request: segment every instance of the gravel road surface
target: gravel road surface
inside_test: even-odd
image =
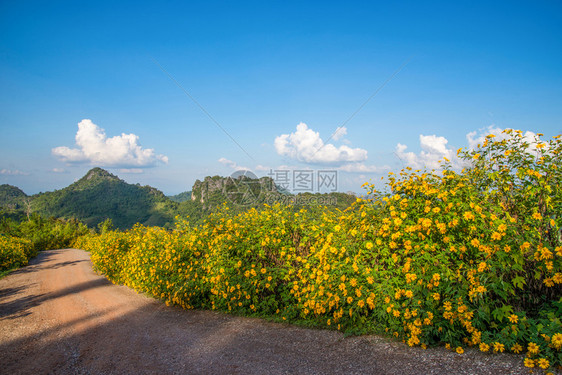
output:
[[[207,311],[186,311],[176,307],[167,307],[163,303],[139,294],[127,287],[114,285],[93,272],[88,253],[79,249],[42,251],[29,265],[0,280],[0,374],[397,374],[401,375],[442,374],[529,374],[522,364],[522,357],[507,354],[487,355],[474,350],[466,350],[465,354],[459,355],[441,348],[424,350],[376,336],[344,337],[340,332],[309,329]]]

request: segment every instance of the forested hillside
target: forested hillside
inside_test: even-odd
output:
[[[187,191],[171,196],[168,196],[169,199],[175,202],[180,203],[191,200],[191,191]]]
[[[273,204],[292,205],[296,210],[306,206],[327,206],[333,208],[345,209],[355,200],[355,196],[343,193],[319,194],[302,194],[294,195],[278,190],[271,179],[265,178],[254,180],[243,177],[236,179],[217,176],[205,178],[203,182],[197,180],[191,192],[185,192],[168,198],[159,190],[150,186],[142,186],[138,184],[130,184],[101,168],[92,168],[84,177],[65,188],[49,192],[28,196],[19,188],[9,185],[0,185],[0,216],[21,220],[34,213],[47,217],[53,217],[65,219],[78,219],[90,227],[94,227],[107,219],[111,219],[115,228],[127,229],[138,223],[148,226],[171,227],[177,215],[187,218],[195,226],[225,202],[229,203],[234,211],[241,212],[251,208],[262,208],[264,203]]]
[[[90,226],[94,226],[108,218],[112,220],[114,225],[119,228],[130,228],[137,222],[151,226],[155,225],[162,226],[172,221],[178,205],[171,201],[160,191],[149,186],[143,186],[128,184],[114,175],[100,168],[94,168],[78,181],[63,189],[40,194],[33,197],[33,210],[43,215],[65,218],[77,218]]]

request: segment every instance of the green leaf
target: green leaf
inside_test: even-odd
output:
[[[516,287],[520,289],[523,289],[523,287],[526,283],[524,278],[521,276],[517,276],[512,279],[512,284]]]

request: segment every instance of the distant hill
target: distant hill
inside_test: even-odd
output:
[[[225,202],[230,204],[235,213],[252,207],[259,208],[265,203],[272,204],[278,203],[292,205],[296,210],[306,206],[325,206],[336,209],[345,209],[356,199],[354,195],[345,193],[315,194],[308,193],[293,195],[275,185],[273,180],[268,177],[253,179],[243,175],[234,178],[215,176],[196,181],[191,191],[168,197],[154,187],[127,183],[116,176],[101,168],[92,168],[84,177],[65,188],[49,192],[28,196],[19,188],[9,185],[0,185],[0,216],[9,217],[19,220],[34,212],[47,216],[70,219],[77,218],[92,228],[110,217],[116,228],[127,229],[138,223],[150,226],[171,226],[176,215],[187,217],[192,225],[200,223],[218,206]]]
[[[207,177],[202,181],[198,180],[193,185],[191,197],[192,201],[200,202],[205,207],[215,207],[225,202],[235,203],[244,206],[251,206],[260,205],[283,195],[278,190],[273,180],[269,177],[264,177],[257,179],[250,178],[244,175],[233,178],[217,176]]]
[[[177,208],[177,203],[171,201],[160,191],[152,187],[129,184],[110,173],[100,168],[93,168],[79,180],[65,188],[32,196],[32,205],[33,211],[43,215],[65,218],[77,218],[92,227],[110,217],[115,227],[123,229],[132,227],[137,222],[147,225],[156,226],[162,226],[173,221]]]
[[[175,202],[180,203],[191,200],[191,191],[185,191],[187,192],[183,192],[176,195],[171,196],[167,196],[169,199]]]
[[[0,206],[15,209],[23,207],[24,201],[27,196],[22,190],[15,186],[4,184],[2,185],[0,185]]]
[[[269,177],[263,177],[255,180],[244,175],[234,177],[223,177],[219,176],[207,177],[202,181],[198,180],[194,183],[191,194],[191,200],[200,204],[207,209],[218,206],[224,202],[235,203],[239,206],[247,208],[254,207],[258,208],[266,203],[271,205],[277,203],[295,206],[296,210],[306,206],[324,206],[342,210],[348,207],[357,199],[353,193],[342,193],[338,192],[326,193],[301,193],[294,195],[275,184],[274,180]]]
[[[4,184],[0,186],[0,216],[19,221],[28,215],[26,214],[31,212],[31,200],[22,190],[15,186]]]

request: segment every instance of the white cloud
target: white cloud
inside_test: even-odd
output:
[[[347,128],[344,126],[337,128],[332,137],[334,140],[338,140],[345,136],[347,133]]]
[[[88,119],[84,119],[78,125],[78,130],[75,137],[78,148],[71,148],[64,146],[57,147],[52,149],[52,154],[61,160],[70,163],[80,163],[87,162],[101,166],[132,167],[148,167],[156,165],[158,163],[168,163],[168,156],[160,155],[155,154],[154,149],[143,149],[139,143],[139,137],[134,134],[123,134],[109,138],[106,136],[105,131]]]
[[[257,171],[270,171],[272,168],[260,164],[255,167],[256,172]]]
[[[18,175],[29,175],[29,173],[23,172],[19,170],[13,170],[5,169],[1,169],[0,172],[1,175],[9,175],[13,176]]]
[[[407,146],[402,144],[398,143],[396,147],[395,153],[400,160],[408,166],[418,169],[428,168],[433,169],[439,169],[441,165],[439,161],[446,158],[453,162],[456,160],[456,156],[453,150],[447,147],[448,140],[444,137],[439,137],[435,135],[420,135],[420,145],[422,150],[418,155],[413,152],[406,152]]]
[[[50,172],[55,173],[66,173],[67,171],[65,169],[61,168],[54,168],[50,170]]]
[[[351,163],[339,167],[336,169],[344,172],[361,173],[379,173],[386,172],[391,170],[390,166],[385,165],[381,167],[373,165],[366,165],[363,163]]]
[[[420,135],[420,144],[423,150],[428,153],[442,155],[446,157],[450,157],[452,155],[452,151],[446,147],[448,140],[444,137],[438,137],[435,135],[423,136],[425,135]]]
[[[118,170],[120,173],[129,174],[140,174],[144,173],[144,170],[139,168],[122,168]]]
[[[466,162],[457,158],[456,153],[453,149],[447,147],[448,141],[445,137],[439,137],[435,135],[420,135],[420,144],[422,151],[418,154],[406,151],[407,146],[400,143],[397,144],[395,152],[396,156],[406,165],[416,169],[422,169],[426,168],[433,169],[440,169],[442,165],[438,162],[444,158],[448,158],[454,168],[461,168]],[[508,134],[503,133],[504,130],[492,124],[492,125],[466,134],[466,138],[469,150],[475,150],[484,142],[487,135],[491,134],[495,135],[494,141],[510,138]],[[529,152],[533,154],[537,153],[535,138],[536,134],[530,131],[526,131],[522,136],[524,141],[530,144]]]
[[[502,134],[503,130],[493,124],[487,127],[483,128],[476,131],[470,132],[465,136],[467,140],[469,149],[477,149],[478,145],[483,143],[486,136],[490,134],[494,134],[498,139],[502,139],[507,138],[506,134]]]
[[[218,161],[222,164],[234,170],[249,170],[249,168],[242,166],[239,165],[235,162],[230,160],[223,157],[221,157]]]
[[[286,156],[303,162],[312,163],[331,163],[360,162],[367,159],[367,151],[359,148],[351,148],[346,145],[337,147],[332,144],[325,144],[320,137],[319,133],[312,130],[304,123],[299,123],[294,133],[281,135],[275,138],[274,145],[276,150],[279,155]],[[340,128],[342,133],[347,133],[346,128]]]
[[[466,136],[468,144],[468,149],[475,149],[484,142],[486,136],[490,134],[495,135],[494,141],[506,139],[510,137],[508,134],[503,133],[504,129],[501,129],[493,124],[489,126],[469,133]],[[529,151],[532,153],[537,153],[536,144],[535,140],[536,134],[530,131],[525,131],[527,132],[522,133],[523,141],[529,143]]]

